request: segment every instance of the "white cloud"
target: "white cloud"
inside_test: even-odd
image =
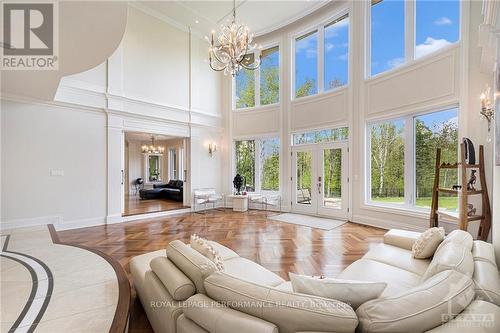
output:
[[[433,22],[433,25],[440,26],[447,25],[451,25],[453,23],[452,20],[447,17],[441,17]]]
[[[405,62],[405,58],[403,57],[396,57],[398,58],[394,58],[388,61],[387,64],[388,69],[390,69],[398,67],[404,64]]]
[[[423,43],[416,46],[416,58],[418,58],[434,52],[439,49],[443,48],[451,43],[445,39],[435,39],[431,37],[427,37],[427,39]]]
[[[343,54],[339,56],[338,57],[339,60],[343,60],[344,61],[348,60],[348,53],[344,53],[346,54]]]
[[[326,52],[328,52],[334,49],[335,47],[336,46],[332,43],[327,43],[326,42],[325,47]]]
[[[306,58],[313,58],[317,57],[317,50],[315,49],[307,49],[306,52]]]

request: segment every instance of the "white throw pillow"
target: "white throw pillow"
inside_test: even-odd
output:
[[[291,273],[289,274],[292,286],[294,292],[318,296],[326,298],[338,300],[351,305],[352,308],[355,309],[367,301],[378,298],[387,286],[387,283],[383,282],[375,282],[348,280],[329,278],[325,278],[313,277]]]
[[[190,244],[192,248],[215,263],[216,266],[219,271],[224,271],[224,263],[222,258],[214,248],[210,244],[206,239],[200,237],[193,233],[190,238]]]
[[[424,259],[429,258],[433,256],[440,243],[443,241],[445,234],[444,228],[440,227],[434,227],[429,229],[428,229],[420,235],[418,239],[414,243],[412,247],[412,253],[414,258],[419,259]]]

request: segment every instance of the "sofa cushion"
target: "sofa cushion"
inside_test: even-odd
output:
[[[378,298],[387,286],[386,282],[373,282],[327,278],[321,278],[289,273],[290,278],[294,292],[318,296],[341,301],[350,305],[354,310],[363,303],[374,298]]]
[[[435,228],[430,228],[423,232],[419,237],[414,243],[412,247],[412,253],[414,258],[419,259],[424,259],[432,257],[440,243],[443,241],[445,235],[445,231],[443,227],[433,227]]]
[[[478,260],[474,262],[474,271],[473,278],[475,285],[476,294],[478,298],[483,300],[500,306],[500,276],[498,271],[497,266],[485,261]]]
[[[411,231],[396,229],[392,229],[384,234],[384,243],[390,245],[412,251],[411,250],[414,243],[421,233]]]
[[[438,248],[428,268],[423,277],[423,281],[440,272],[447,270],[456,270],[470,277],[472,277],[474,270],[474,263],[470,249],[461,245],[460,243],[450,242]]]
[[[449,243],[457,243],[465,247],[470,251],[472,250],[473,242],[473,238],[471,234],[465,231],[461,230],[454,230],[444,238],[444,239],[441,243],[436,251],[437,252],[440,248]]]
[[[251,316],[242,312],[234,310],[217,302],[202,294],[198,294],[191,297],[186,304],[184,311],[185,316],[209,332],[218,333],[253,333],[257,332],[262,333],[278,333],[278,328],[273,324],[256,317]]]
[[[496,263],[494,249],[493,244],[489,243],[483,241],[477,240],[473,242],[473,244],[472,253],[474,261],[478,260],[488,262],[497,267]]]
[[[365,259],[364,258],[354,262],[336,277],[342,279],[367,281],[376,282],[386,282],[388,285],[380,297],[385,297],[394,295],[412,288],[421,283],[421,276],[406,270],[388,264],[373,260]]]
[[[214,241],[208,241],[208,242],[218,253],[224,261],[230,259],[239,257],[239,255],[235,252],[229,248],[218,243]]]
[[[218,270],[217,269],[216,265],[210,260],[178,239],[168,245],[166,250],[167,256],[195,285],[197,292],[204,293],[205,291],[203,283],[204,279],[212,273]]]
[[[452,319],[453,315],[462,312],[474,298],[474,290],[472,278],[453,270],[446,270],[435,275],[420,285],[407,291],[395,296],[368,301],[359,307],[356,312],[360,321],[357,332],[361,333],[368,332],[372,333],[379,332],[389,333],[394,332],[423,332],[440,325],[446,321]]]
[[[183,301],[195,294],[195,287],[191,280],[170,261],[166,256],[154,258],[150,263],[150,267],[162,282],[174,300]]]
[[[216,300],[224,302],[234,309],[268,321],[278,326],[280,333],[313,332],[320,332],[353,333],[358,323],[356,315],[352,308],[347,304],[334,300],[313,296],[287,292],[243,280],[217,271],[205,280],[205,287],[208,296]]]
[[[276,274],[268,270],[262,266],[250,260],[240,257],[238,257],[225,261],[224,272],[232,276],[236,277],[265,286],[274,287],[281,284],[286,281]]]
[[[412,252],[402,248],[385,244],[378,244],[370,249],[368,253],[362,258],[381,262],[393,266],[406,270],[418,275],[423,275],[426,271],[430,263],[430,259],[417,259],[413,258]]]
[[[190,236],[190,246],[197,251],[215,263],[216,266],[219,271],[224,271],[224,261],[217,251],[206,239],[202,238],[195,234]]]

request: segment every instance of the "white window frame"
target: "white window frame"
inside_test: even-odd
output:
[[[178,160],[178,152],[176,148],[169,148],[168,151],[168,155],[169,175],[169,180],[175,180],[179,178],[178,175],[179,177],[178,163],[174,163],[179,161]],[[172,157],[173,153],[176,155],[175,162]],[[177,177],[175,177],[175,173],[177,170]]]
[[[351,65],[351,53],[352,29],[351,25],[352,19],[350,8],[344,8],[333,15],[322,21],[306,28],[298,31],[290,35],[291,55],[291,69],[290,73],[291,81],[291,90],[290,94],[292,101],[313,96],[335,92],[344,89],[350,85],[351,81],[351,73],[350,69]],[[348,43],[348,76],[346,84],[340,87],[327,90],[324,89],[324,73],[325,69],[324,62],[324,42],[325,44],[324,34],[325,26],[334,21],[344,16],[347,15],[349,20]],[[318,44],[317,55],[317,92],[311,95],[302,97],[296,97],[295,78],[296,59],[295,55],[296,43],[296,39],[312,32],[317,31]]]
[[[420,207],[415,205],[416,180],[415,157],[416,153],[415,140],[415,133],[414,129],[415,125],[414,119],[417,117],[449,110],[454,108],[458,109],[457,116],[459,120],[460,108],[458,104],[452,104],[435,109],[398,116],[386,117],[367,121],[365,127],[365,187],[365,205],[372,207],[378,207],[392,209],[410,210],[425,213],[429,212],[431,208]],[[404,123],[404,131],[403,135],[404,141],[404,200],[403,204],[398,204],[382,203],[371,200],[371,127],[379,123],[394,121],[402,120]],[[459,148],[457,144],[457,153]]]
[[[259,108],[264,108],[276,106],[280,105],[281,97],[281,93],[282,85],[281,81],[282,61],[281,43],[277,41],[275,41],[265,44],[259,49],[254,50],[253,54],[254,54],[255,59],[259,59],[261,54],[262,50],[266,50],[271,48],[278,47],[279,70],[278,74],[279,82],[279,87],[278,102],[270,104],[261,105],[260,96],[260,77],[261,71],[260,66],[254,70],[254,88],[255,92],[254,97],[255,99],[253,107],[249,107],[239,108],[236,107],[236,79],[232,77],[232,110],[237,112]]]
[[[233,140],[232,150],[233,152],[232,156],[233,166],[232,174],[236,175],[236,152],[235,145],[237,141],[255,141],[255,158],[254,165],[255,173],[254,177],[255,181],[255,192],[248,192],[251,193],[276,194],[281,194],[282,188],[282,184],[281,173],[283,160],[282,155],[282,140],[280,134],[275,134],[271,135],[262,136],[254,137],[240,137]],[[280,176],[279,183],[279,188],[277,191],[273,190],[261,190],[261,178],[262,172],[260,166],[260,157],[261,141],[264,140],[272,139],[278,137],[280,146],[279,149],[279,171]]]
[[[405,30],[404,37],[405,53],[404,55],[405,61],[403,65],[372,75],[371,71],[371,0],[365,1],[365,20],[366,24],[365,29],[365,80],[378,77],[406,67],[418,62],[440,54],[461,43],[462,35],[462,21],[463,1],[459,1],[459,33],[458,40],[455,42],[427,55],[417,58],[415,57],[416,23],[416,0],[404,0]]]
[[[313,128],[304,130],[293,131],[290,135],[290,140],[291,146],[299,146],[317,144],[332,143],[336,143],[349,142],[350,137],[351,133],[351,129],[349,125],[347,123],[345,124],[341,124],[334,126],[330,126],[317,128]],[[325,130],[333,130],[340,129],[343,128],[347,128],[348,130],[348,136],[346,139],[333,141],[328,141],[316,143],[296,144],[294,142],[294,135],[307,133]]]

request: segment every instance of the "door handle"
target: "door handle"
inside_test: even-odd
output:
[[[318,194],[321,194],[321,185],[322,187],[321,182],[318,182],[317,184],[318,190]]]
[[[124,183],[124,170],[121,170],[121,185],[125,184]]]

